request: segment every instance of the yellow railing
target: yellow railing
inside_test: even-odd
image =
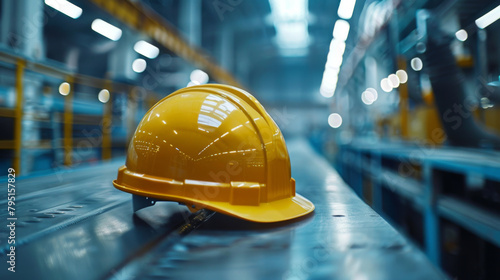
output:
[[[111,93],[112,89],[124,92],[129,96],[134,86],[114,82],[104,79],[78,74],[41,63],[26,60],[25,58],[4,52],[0,52],[0,60],[16,66],[16,109],[0,108],[0,117],[8,117],[15,118],[14,133],[14,140],[0,140],[0,149],[14,149],[13,166],[18,174],[22,171],[20,169],[22,142],[23,94],[23,77],[26,69],[31,71],[58,78],[70,84],[70,92],[64,99],[63,130],[64,165],[72,165],[74,142],[73,131],[74,117],[73,110],[74,84],[80,84],[94,87],[107,88]],[[241,87],[234,77],[211,60],[209,56],[201,50],[189,45],[168,22],[139,4],[126,0],[92,0],[93,3],[130,27],[144,33],[174,53],[209,73],[213,79],[228,84]],[[109,159],[111,155],[112,141],[111,142],[112,97],[104,106],[102,121],[102,159]],[[158,98],[148,98],[148,104],[154,104]],[[157,93],[146,91],[148,95],[155,97]]]
[[[23,101],[23,81],[26,70],[57,78],[70,84],[70,91],[68,95],[64,96],[63,129],[62,147],[64,151],[64,165],[72,165],[73,151],[75,147],[73,132],[74,118],[73,110],[74,88],[75,84],[79,84],[99,88],[105,88],[112,92],[112,89],[123,92],[129,96],[132,91],[137,86],[113,82],[109,80],[78,74],[72,73],[66,70],[32,61],[20,56],[0,51],[0,61],[10,64],[15,66],[15,79],[16,104],[13,109],[9,108],[0,108],[0,117],[14,118],[14,138],[11,140],[0,140],[0,150],[14,150],[13,165],[17,174],[21,174],[21,149],[51,148],[50,139],[43,139],[36,141],[22,141]],[[112,98],[104,105],[102,121],[98,124],[102,126],[102,140],[100,144],[102,151],[102,159],[107,159],[111,158],[111,144]],[[154,100],[159,100],[160,95],[150,91],[143,91]],[[48,120],[35,120],[43,122]],[[62,148],[60,146],[52,148]],[[128,99],[133,102],[133,99]]]
[[[69,167],[72,163],[72,159],[73,137],[72,133],[73,121],[73,107],[74,85],[74,80],[72,76],[67,76],[66,81],[70,84],[70,89],[69,94],[65,97],[64,108],[64,142],[64,164]]]

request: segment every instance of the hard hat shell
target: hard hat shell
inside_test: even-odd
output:
[[[205,208],[247,220],[258,222],[276,222],[291,219],[308,214],[314,210],[314,206],[309,200],[295,193],[295,182],[291,175],[289,155],[281,131],[260,103],[251,95],[245,91],[234,87],[216,84],[208,84],[183,88],[162,99],[149,110],[139,124],[129,145],[126,164],[119,169],[117,179],[112,182],[117,189],[137,195],[157,200],[176,201],[187,205],[193,211]]]

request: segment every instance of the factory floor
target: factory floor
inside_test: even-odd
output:
[[[358,197],[342,180],[334,169],[302,139],[290,139],[288,145],[297,192],[311,200],[317,206],[314,213],[298,220],[273,224],[258,224],[204,211],[192,214],[184,206],[171,202],[162,202],[133,214],[131,195],[114,189],[111,183],[124,159],[117,160],[95,166],[62,170],[52,174],[17,180],[16,215],[18,219],[16,226],[16,272],[12,273],[5,268],[0,270],[0,279],[256,279],[441,279],[447,277],[431,264],[427,258]],[[0,231],[2,243],[1,263],[6,265],[8,249],[6,239],[9,230],[4,226]],[[1,205],[6,205],[6,191],[0,195]],[[7,221],[7,212],[2,210],[0,219]]]

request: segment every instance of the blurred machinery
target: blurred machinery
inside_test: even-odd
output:
[[[384,14],[381,30],[375,36],[363,29],[366,42],[361,41],[348,58],[345,71],[340,71],[336,113],[341,114],[347,127],[338,136],[337,168],[343,177],[360,196],[419,245],[434,263],[438,264],[450,275],[465,279],[497,279],[500,273],[495,260],[500,260],[500,152],[500,131],[498,109],[498,84],[500,69],[500,41],[499,33],[500,3],[496,1],[430,1],[402,2],[380,1],[367,6],[364,20],[368,20],[371,12]]]

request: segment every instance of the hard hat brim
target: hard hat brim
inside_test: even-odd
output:
[[[314,204],[299,194],[297,194],[293,197],[279,200],[267,203],[262,203],[258,206],[248,206],[232,205],[228,203],[213,203],[213,205],[207,205],[209,209],[250,221],[265,223],[268,223],[284,221],[300,217],[311,213],[314,209]]]
[[[270,202],[265,202],[261,203],[257,206],[239,205],[234,205],[228,202],[200,200],[178,196],[146,191],[120,184],[115,179],[112,184],[118,189],[136,195],[154,198],[159,200],[180,202],[186,204],[189,208],[192,204],[198,209],[204,208],[246,220],[255,222],[266,223],[270,223],[284,221],[300,217],[311,213],[315,208],[312,202],[298,194],[292,197],[282,199]]]

